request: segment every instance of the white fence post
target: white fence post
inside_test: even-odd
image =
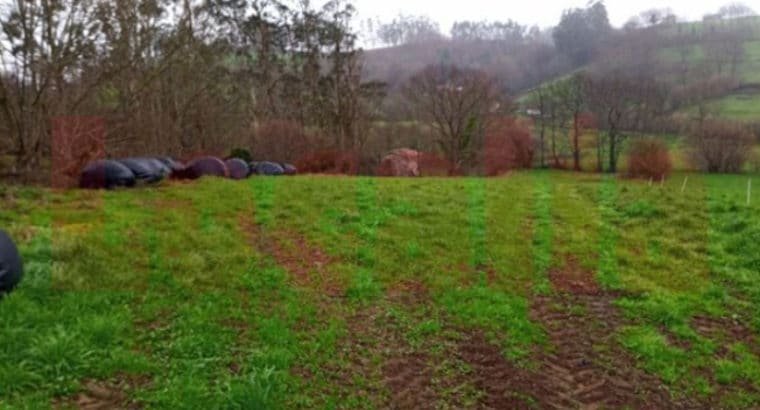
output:
[[[750,206],[751,204],[751,197],[752,183],[752,179],[750,178],[748,179],[747,192],[747,205]]]

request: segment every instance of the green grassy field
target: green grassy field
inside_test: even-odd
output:
[[[732,95],[712,101],[708,106],[711,112],[719,113],[721,118],[743,121],[755,122],[760,120],[760,95]],[[694,108],[692,111],[696,112]]]
[[[0,408],[336,408],[533,408],[586,406],[672,408],[760,406],[760,352],[756,339],[760,326],[760,194],[755,189],[747,205],[747,176],[677,175],[660,185],[587,174],[531,172],[495,179],[383,179],[336,177],[255,178],[242,182],[208,179],[199,182],[117,192],[60,192],[0,186],[0,223],[19,243],[27,267],[20,289],[0,301]]]

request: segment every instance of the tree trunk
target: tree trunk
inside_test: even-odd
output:
[[[603,170],[603,158],[602,160],[603,152],[603,146],[602,148],[603,143],[602,136],[601,132],[597,132],[597,172],[602,172]]]
[[[615,174],[613,173],[617,173],[617,136],[615,131],[611,131],[609,137],[610,142],[609,149],[610,147],[609,158],[609,172]]]
[[[540,168],[545,168],[546,166],[545,155],[545,127],[542,119],[541,123],[540,136]]]
[[[560,166],[559,160],[556,149],[556,125],[552,125],[552,133],[551,150],[554,166],[555,168],[559,168]]]
[[[580,130],[579,118],[579,114],[577,112],[574,116],[573,125],[574,129],[573,130],[574,135],[573,136],[573,147],[574,171],[580,171],[581,167],[580,160],[581,156],[579,144]]]
[[[545,106],[544,96],[540,88],[538,94],[539,100],[539,104],[540,138],[540,168],[546,168],[545,153],[545,122],[544,115],[546,107]]]

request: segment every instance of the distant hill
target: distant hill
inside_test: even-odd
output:
[[[541,83],[545,79],[560,75],[572,69],[556,52],[552,44],[536,42],[521,44],[511,44],[490,40],[453,41],[445,39],[375,49],[366,50],[364,54],[364,76],[369,80],[378,80],[388,83],[391,90],[395,90],[416,72],[431,64],[452,64],[464,67],[480,69],[502,80],[510,92],[520,92]]]
[[[486,40],[454,41],[443,39],[427,42],[375,49],[365,51],[364,72],[367,79],[383,81],[389,84],[391,91],[398,89],[412,74],[430,64],[451,64],[480,69],[502,80],[510,93],[518,98],[537,85],[566,76],[580,69],[591,69],[618,64],[627,70],[650,69],[658,79],[671,84],[675,92],[679,87],[684,88],[715,77],[730,78],[732,85],[712,96],[709,107],[719,116],[745,121],[760,121],[760,16],[729,20],[710,20],[703,22],[689,22],[630,30],[618,30],[605,48],[599,50],[587,64],[580,66],[570,64],[553,45],[545,41],[514,44]],[[681,112],[687,116],[696,107],[684,107]],[[739,55],[729,50],[738,44],[741,48]],[[738,55],[734,68],[732,61]]]

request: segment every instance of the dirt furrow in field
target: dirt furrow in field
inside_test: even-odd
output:
[[[468,334],[459,343],[456,354],[458,359],[469,367],[470,371],[465,376],[482,394],[478,402],[479,407],[489,409],[521,409],[540,408],[540,398],[549,393],[546,388],[538,373],[523,368],[519,368],[505,358],[500,348],[487,340],[486,336],[480,330]]]
[[[473,369],[470,374],[475,386],[484,393],[479,404],[484,408],[494,409],[511,408],[587,409],[608,408],[627,408],[648,409],[693,407],[674,401],[659,379],[636,368],[634,359],[614,341],[614,330],[620,323],[619,316],[611,304],[612,298],[607,295],[564,295],[556,297],[541,297],[536,300],[532,309],[533,319],[545,326],[549,337],[549,349],[534,356],[532,360],[539,364],[535,370],[518,367],[506,359],[499,348],[490,342],[480,333],[472,334],[460,344],[458,356]]]
[[[240,217],[241,225],[248,238],[249,243],[261,253],[271,256],[279,266],[286,270],[296,285],[303,287],[310,287],[317,288],[325,294],[332,297],[341,297],[345,291],[344,287],[333,273],[331,265],[337,262],[324,251],[307,240],[304,236],[297,232],[289,230],[285,231],[265,231],[249,217]]]
[[[432,382],[433,371],[429,364],[430,358],[427,354],[411,348],[386,310],[374,305],[362,309],[346,318],[348,336],[340,342],[340,361],[350,366],[332,368],[330,373],[336,377],[336,384],[385,408],[414,409],[435,408],[436,398]],[[345,286],[339,281],[332,268],[337,261],[296,232],[288,231],[267,232],[249,218],[242,217],[241,223],[248,235],[249,241],[259,251],[272,257],[278,265],[288,272],[295,285],[315,289],[329,296],[331,300],[341,300],[345,295]],[[388,290],[387,302],[402,308],[422,303],[428,298],[427,291],[421,283],[410,281],[402,281]]]
[[[545,376],[549,394],[541,399],[551,408],[619,408],[628,406],[634,408],[675,408],[684,406],[673,401],[665,387],[659,379],[637,368],[634,359],[614,340],[616,330],[622,323],[619,313],[612,304],[613,296],[603,293],[593,294],[562,294],[557,296],[536,298],[532,311],[533,318],[544,325],[549,337],[550,350],[541,355],[539,372]]]
[[[472,368],[470,376],[477,388],[483,392],[479,405],[491,409],[514,408],[569,409],[628,408],[645,409],[676,408],[700,408],[698,404],[675,401],[659,379],[636,367],[635,359],[616,341],[616,330],[625,323],[613,302],[617,295],[600,290],[594,281],[593,275],[583,271],[571,260],[567,270],[550,272],[550,277],[556,291],[553,295],[536,297],[531,307],[531,319],[544,326],[548,337],[548,346],[545,351],[537,352],[531,359],[538,367],[529,369],[517,367],[505,358],[499,348],[491,343],[480,333],[472,334],[460,343],[458,357]]]
[[[433,381],[435,371],[431,365],[432,357],[422,349],[416,349],[410,346],[394,317],[388,314],[388,309],[378,306],[369,306],[359,310],[347,320],[347,336],[341,341],[339,349],[339,361],[349,365],[333,368],[330,373],[337,379],[333,382],[342,388],[345,393],[364,398],[378,408],[409,409],[435,409],[438,397]]]
[[[549,275],[556,292],[552,295],[535,298],[531,310],[532,319],[542,324],[547,331],[550,345],[549,350],[541,354],[539,373],[543,376],[549,394],[542,397],[541,401],[551,408],[677,408],[684,407],[683,403],[675,402],[660,380],[636,367],[635,359],[615,340],[617,330],[624,323],[620,313],[613,303],[617,295],[601,290],[596,283],[593,273],[583,269],[577,261],[567,257],[564,268],[551,271]]]
[[[56,409],[73,408],[84,410],[129,409],[142,409],[144,406],[140,403],[130,398],[130,393],[151,383],[150,377],[119,374],[107,381],[87,380],[82,382],[82,392],[75,395],[57,399],[52,403],[52,407]]]
[[[428,291],[424,284],[411,280],[403,280],[390,287],[383,299],[370,306],[362,307],[347,320],[348,335],[341,345],[345,361],[352,364],[349,368],[337,370],[341,378],[340,384],[353,391],[369,388],[368,396],[373,403],[380,408],[403,409],[436,409],[441,401],[440,386],[435,383],[436,375],[435,355],[428,346],[411,346],[407,337],[407,324],[400,323],[398,317],[390,312],[395,309],[402,310],[408,313],[430,301]],[[357,379],[369,381],[368,385],[361,386],[354,383]]]

